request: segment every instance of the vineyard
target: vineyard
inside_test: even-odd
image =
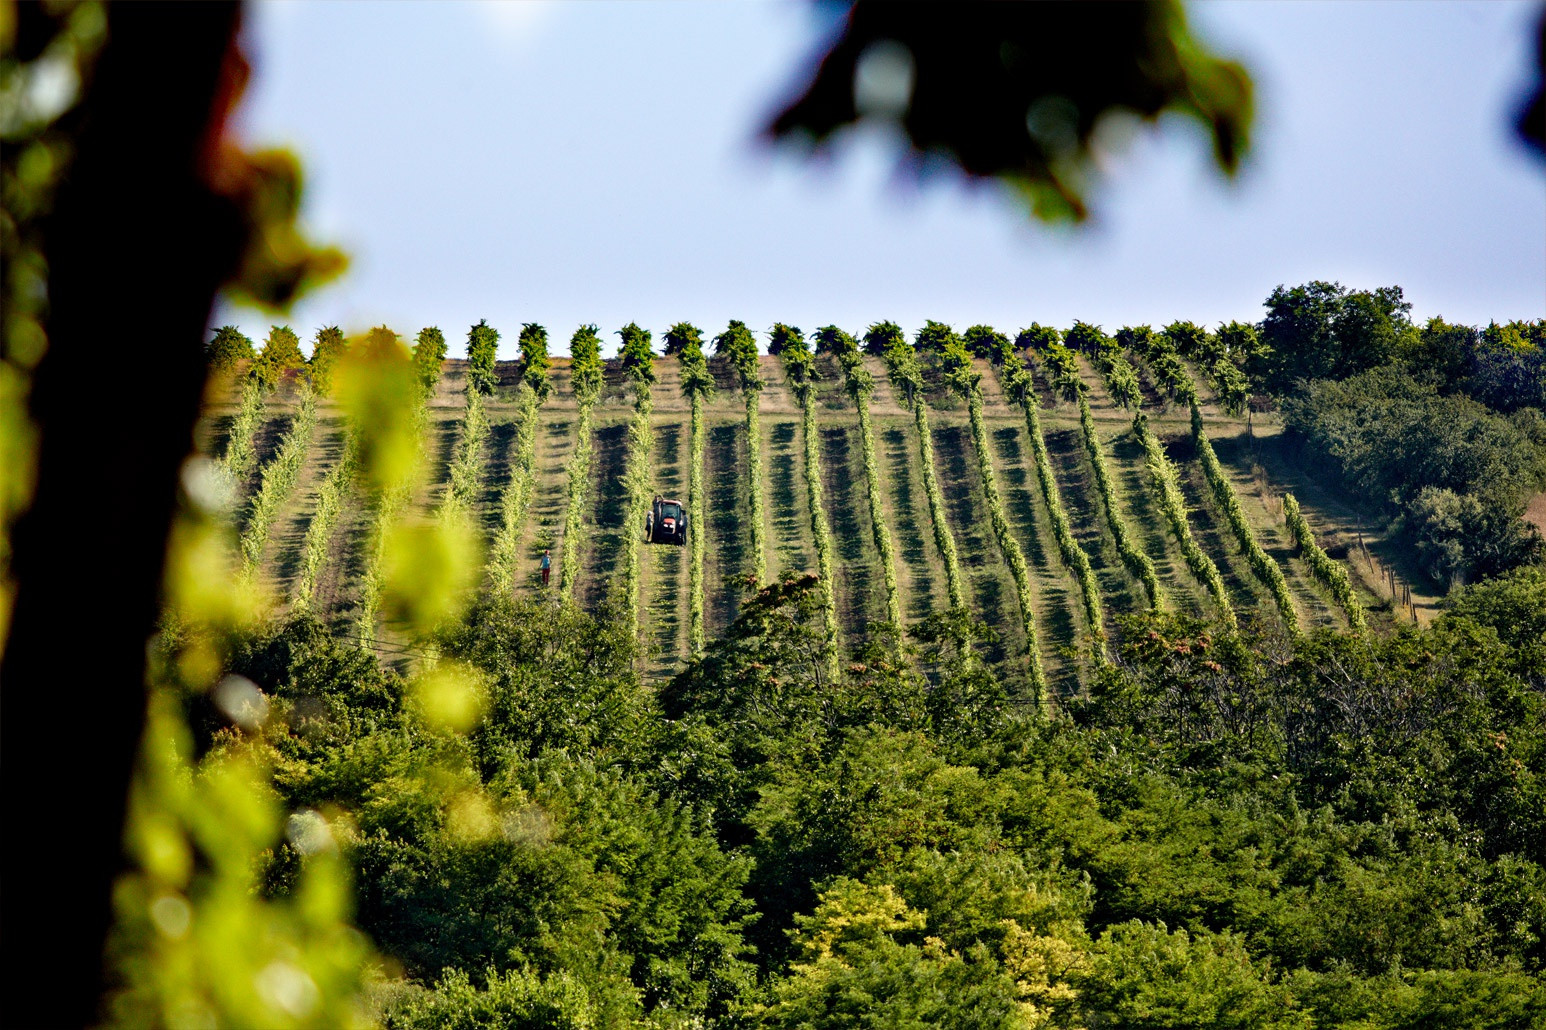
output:
[[[526,596],[547,590],[629,622],[646,648],[646,678],[662,682],[729,625],[754,586],[812,572],[831,584],[823,608],[833,664],[926,618],[961,604],[986,627],[978,649],[1023,699],[1049,707],[1085,686],[1122,632],[1119,616],[1157,607],[1282,635],[1425,619],[1433,603],[1405,581],[1399,547],[1360,526],[1355,513],[1286,454],[1275,417],[1245,415],[1229,387],[1154,339],[1126,349],[1111,339],[1010,342],[982,326],[917,351],[883,323],[862,344],[831,326],[813,334],[814,350],[796,329],[776,327],[773,354],[756,355],[750,333],[738,324],[707,348],[686,323],[664,334],[667,359],[650,352],[650,334],[630,325],[619,358],[601,361],[595,327],[576,332],[569,357],[548,357],[540,326],[521,331],[522,360],[493,363],[491,342],[472,358],[423,367],[413,425],[425,473],[418,481],[371,488],[357,482],[354,438],[333,400],[294,373],[273,383],[237,379],[205,415],[200,444],[231,481],[241,569],[283,607],[308,610],[389,657],[412,649],[379,605],[382,534],[402,519],[459,520],[481,534],[487,585]],[[685,499],[692,517],[689,547],[644,544],[643,516],[653,494]],[[553,576],[545,588],[537,568],[547,551]]]

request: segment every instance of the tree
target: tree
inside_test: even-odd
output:
[[[300,349],[298,337],[288,325],[272,326],[261,352],[253,365],[251,374],[271,390],[281,382],[285,373],[303,367],[305,359]]]
[[[546,399],[550,391],[549,371],[551,363],[548,353],[547,331],[538,323],[524,323],[518,341],[522,356],[522,380],[542,399]]]
[[[212,374],[231,370],[239,360],[254,360],[256,354],[253,341],[242,333],[238,327],[233,325],[226,325],[214,330],[214,338],[205,346],[205,359]]]
[[[854,337],[835,325],[829,325],[818,328],[813,334],[816,344],[816,354],[831,354],[843,361],[858,354],[858,344]]]
[[[592,399],[599,395],[603,382],[603,365],[600,353],[601,342],[596,325],[589,324],[580,326],[571,337],[570,345],[572,385],[577,398],[581,400]]]
[[[711,398],[714,392],[714,378],[707,365],[707,361],[702,349],[702,333],[694,324],[681,322],[672,326],[663,336],[666,354],[677,354],[681,367],[681,387],[684,394],[690,398]]]
[[[470,387],[484,394],[490,394],[498,383],[495,371],[499,333],[484,320],[469,328],[467,344],[468,369],[467,378]]]
[[[1080,321],[1076,321],[1072,327],[1064,334],[1062,343],[1069,348],[1093,357],[1111,342],[1109,337],[1101,330],[1100,326]]]
[[[899,344],[906,345],[905,335],[896,323],[888,321],[876,322],[867,328],[863,336],[865,352],[874,355],[883,355],[889,348]]]
[[[321,394],[327,393],[331,388],[333,370],[339,360],[347,350],[348,343],[341,329],[337,325],[320,328],[317,332],[313,344],[313,350],[308,363],[308,374],[314,390]]]
[[[959,342],[959,337],[949,325],[932,320],[927,320],[923,328],[919,330],[914,340],[914,348],[921,354],[928,355],[943,355],[951,345]]]
[[[1062,334],[1054,328],[1033,323],[1028,327],[1023,329],[1016,335],[1015,346],[1017,350],[1026,350],[1040,353],[1062,342]]]
[[[434,326],[421,329],[417,337],[413,352],[413,363],[420,386],[426,393],[432,390],[441,377],[443,364],[448,352],[448,345],[441,330]]]
[[[967,350],[973,355],[997,364],[1001,363],[1013,353],[1013,346],[1006,335],[989,326],[980,324],[969,327],[963,335],[962,340]]]
[[[1351,291],[1338,283],[1314,281],[1291,289],[1278,285],[1266,300],[1267,314],[1261,325],[1262,356],[1247,368],[1255,381],[1278,393],[1287,392],[1299,380],[1342,379],[1390,361],[1409,340],[1413,331],[1408,318],[1410,304],[1404,301],[1400,286],[1383,287],[1372,291]]]
[[[625,373],[638,383],[651,383],[655,381],[655,375],[653,369],[653,353],[651,349],[651,333],[634,323],[630,323],[618,332],[623,341],[620,356],[622,367]]]
[[[715,337],[714,344],[716,355],[728,358],[739,374],[741,389],[748,392],[760,390],[761,382],[758,367],[758,351],[754,336],[742,320],[731,320],[724,332]]]
[[[1183,357],[1198,359],[1210,358],[1210,335],[1205,328],[1189,321],[1177,320],[1164,328],[1161,333],[1175,352]]]

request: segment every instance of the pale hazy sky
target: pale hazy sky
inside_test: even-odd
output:
[[[930,317],[958,325],[1098,322],[1110,329],[1139,322],[1257,320],[1272,287],[1323,278],[1358,287],[1401,284],[1420,319],[1434,314],[1469,323],[1546,316],[1546,166],[1513,139],[1511,124],[1530,74],[1535,3],[1192,3],[1194,26],[1218,50],[1245,59],[1258,85],[1257,146],[1234,183],[1213,170],[1205,141],[1191,124],[1167,124],[1137,142],[1096,195],[1096,224],[1074,232],[1035,225],[995,186],[972,186],[951,175],[917,186],[899,178],[883,132],[851,137],[820,165],[762,147],[754,138],[770,112],[799,85],[831,19],[807,3],[332,3],[271,0],[250,5],[247,30],[256,70],[242,118],[248,140],[297,148],[309,173],[308,223],[318,237],[342,244],[355,259],[348,277],[300,304],[288,319],[304,339],[329,322],[353,331],[384,322],[410,339],[422,325],[439,324],[459,357],[468,325],[484,317],[503,332],[501,356],[512,356],[520,322],[543,322],[560,350],[578,323],[597,322],[610,339],[629,320],[658,332],[684,318],[715,334],[733,317],[761,330],[779,320],[811,329],[831,321],[853,330],[887,317],[913,329]],[[251,310],[217,312],[260,339],[271,320]]]

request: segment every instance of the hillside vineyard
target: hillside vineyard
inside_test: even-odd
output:
[[[492,393],[468,390],[468,362],[450,359],[417,416],[425,475],[408,494],[369,502],[352,482],[350,438],[338,409],[293,371],[270,392],[236,384],[208,410],[199,439],[205,454],[228,465],[239,487],[234,513],[244,566],[283,608],[306,607],[340,632],[388,655],[403,642],[378,611],[372,522],[405,511],[431,518],[452,505],[470,513],[483,536],[484,581],[522,595],[564,590],[592,612],[612,602],[648,645],[647,678],[659,681],[679,671],[692,651],[694,606],[701,605],[702,634],[713,640],[731,623],[758,567],[767,583],[825,565],[817,540],[828,546],[839,649],[850,654],[897,610],[908,625],[951,606],[951,574],[940,543],[954,547],[964,603],[997,635],[987,651],[999,674],[1048,706],[1077,691],[1120,628],[1115,617],[1157,607],[1255,625],[1279,634],[1363,627],[1364,606],[1407,589],[1380,562],[1384,540],[1360,530],[1356,515],[1284,453],[1275,416],[1234,414],[1197,371],[1129,355],[1090,357],[1059,346],[1002,362],[976,357],[948,383],[938,362],[923,371],[918,412],[886,359],[876,354],[816,355],[808,405],[785,357],[760,356],[761,395],[749,406],[737,370],[726,357],[708,360],[716,389],[697,399],[684,393],[678,357],[654,357],[652,384],[629,378],[618,359],[607,361],[599,396],[577,398],[569,358],[552,358],[549,395],[537,399],[516,361],[498,363]],[[686,501],[695,538],[686,547],[643,543],[644,509],[656,493]],[[1382,617],[1416,620],[1421,598]],[[546,551],[553,573],[544,588],[538,563]],[[1137,374],[1137,411],[1113,399],[1130,399]],[[752,497],[754,466],[763,496]]]

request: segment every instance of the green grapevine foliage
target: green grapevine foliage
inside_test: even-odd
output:
[[[495,368],[499,336],[498,331],[487,324],[486,319],[481,321],[470,328],[467,341],[468,381],[472,388],[483,394],[491,394],[497,383]]]
[[[1296,499],[1291,493],[1286,493],[1283,498],[1285,521],[1291,535],[1315,577],[1328,587],[1339,605],[1344,609],[1350,628],[1361,634],[1367,631],[1364,609],[1356,595],[1346,569],[1321,548]]]

